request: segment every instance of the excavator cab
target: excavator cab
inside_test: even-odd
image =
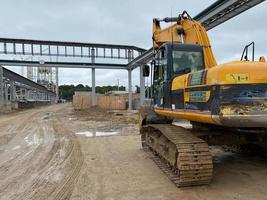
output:
[[[153,94],[154,98],[154,103],[156,107],[161,108],[171,108],[171,85],[172,81],[175,77],[205,69],[203,50],[200,45],[191,45],[179,43],[165,43],[156,53],[154,64]]]

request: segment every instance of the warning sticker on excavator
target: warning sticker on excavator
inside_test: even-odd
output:
[[[226,81],[230,82],[231,83],[238,83],[247,82],[249,79],[249,74],[245,73],[240,73],[236,74],[226,74]]]

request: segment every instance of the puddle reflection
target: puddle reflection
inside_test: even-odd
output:
[[[32,134],[34,135],[29,135],[24,138],[24,139],[28,146],[33,146],[31,147],[36,148],[41,144],[42,140],[37,134]]]
[[[107,136],[111,136],[116,135],[119,133],[117,132],[108,132],[92,131],[87,131],[83,132],[79,132],[75,134],[78,135],[89,137],[96,137]]]

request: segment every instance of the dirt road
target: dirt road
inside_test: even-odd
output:
[[[123,112],[109,112],[96,109],[92,109],[86,112],[74,112],[70,104],[62,104],[28,110],[6,115],[0,115],[0,199],[88,199],[92,200],[145,199],[204,199],[208,200],[219,199],[267,199],[267,159],[260,157],[225,153],[218,148],[213,149],[215,166],[214,173],[214,178],[210,186],[205,186],[180,189],[176,188],[148,157],[141,149],[135,113]]]

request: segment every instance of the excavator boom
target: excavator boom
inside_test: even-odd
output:
[[[160,46],[168,42],[178,43],[185,44],[200,45],[203,47],[204,59],[206,68],[210,68],[217,65],[217,63],[212,50],[207,33],[204,27],[199,23],[191,18],[185,10],[179,17],[173,18],[165,18],[162,20],[155,18],[153,21],[153,42],[154,54]],[[160,22],[164,22],[169,23],[169,22],[176,23],[164,29],[161,29]]]

